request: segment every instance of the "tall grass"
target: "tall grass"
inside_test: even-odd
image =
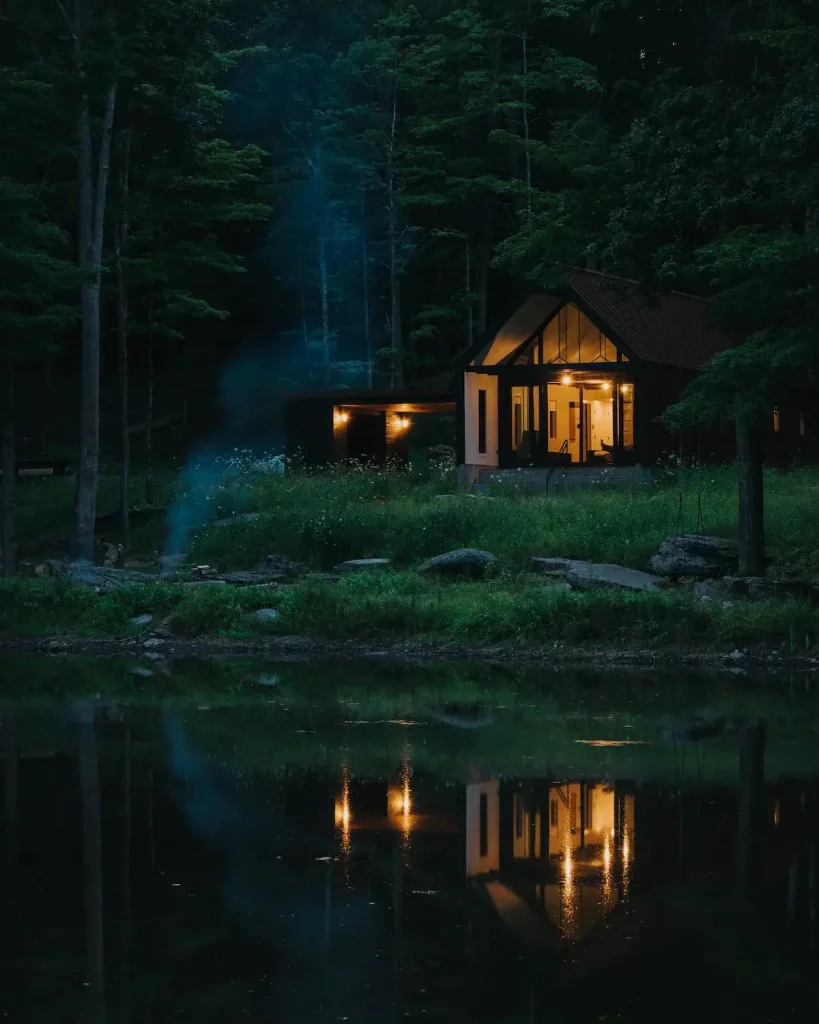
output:
[[[574,646],[607,644],[622,648],[712,647],[729,649],[764,644],[801,652],[819,649],[819,612],[806,603],[786,602],[725,606],[719,603],[702,604],[684,592],[626,593],[615,591],[575,592],[528,574],[504,575],[482,582],[448,583],[424,578],[411,571],[351,575],[335,583],[308,579],[292,586],[257,588],[189,588],[156,584],[131,587],[98,595],[88,588],[62,586],[53,580],[11,581],[0,585],[0,633],[22,636],[67,633],[86,635],[138,635],[145,632],[131,622],[134,616],[150,613],[180,635],[284,635],[371,638],[414,638],[475,646],[503,643],[521,645],[568,644]],[[280,613],[275,621],[261,625],[251,620],[252,611],[271,606]]]
[[[736,473],[731,466],[663,473],[654,485],[616,489],[593,487],[559,491],[551,498],[512,488],[481,499],[457,491],[455,470],[365,471],[347,465],[318,473],[295,471],[278,477],[257,472],[251,460],[240,456],[224,461],[208,499],[211,519],[247,512],[262,513],[255,522],[197,530],[192,539],[191,555],[197,561],[239,568],[250,566],[268,554],[284,554],[324,569],[348,558],[390,557],[399,568],[459,546],[482,547],[513,563],[531,554],[586,558],[643,568],[663,537],[696,529],[701,514],[703,531],[729,537],[735,535],[737,516]],[[789,472],[768,470],[765,477],[767,545],[777,573],[819,574],[819,469],[806,468]],[[70,534],[74,488],[68,480],[45,480],[24,485],[21,496],[21,534],[26,551],[35,551],[39,542]],[[156,555],[165,542],[163,524],[159,521],[134,533],[134,552]],[[188,477],[175,479],[168,474],[160,481],[163,503],[189,502]],[[115,481],[105,480],[101,491],[100,512],[115,508]],[[140,495],[141,482],[135,479],[134,494]]]

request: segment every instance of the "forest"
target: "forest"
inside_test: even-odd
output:
[[[447,384],[471,343],[499,311],[510,289],[525,281],[547,287],[568,266],[588,266],[635,280],[648,291],[675,288],[713,298],[713,317],[735,346],[711,362],[675,414],[680,422],[735,416],[740,457],[753,464],[755,424],[788,380],[812,374],[817,358],[819,227],[819,2],[812,0],[310,0],[5,0],[0,9],[0,311],[4,572],[15,570],[16,457],[50,454],[77,466],[75,555],[92,557],[100,471],[120,475],[126,505],[135,424],[144,426],[138,459],[151,461],[152,432],[166,419],[189,431],[269,432],[278,393],[303,387]]]

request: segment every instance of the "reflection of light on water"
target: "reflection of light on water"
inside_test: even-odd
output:
[[[402,843],[406,855],[409,855],[411,831],[411,796],[410,781],[411,771],[408,753],[405,753],[402,769],[401,802],[401,812],[403,817],[402,826]]]
[[[349,771],[345,765],[342,770],[341,795],[335,802],[335,825],[340,830],[341,848],[342,857],[348,857],[351,851],[351,839],[350,835],[351,825],[351,814],[349,788],[350,788]]]
[[[564,879],[561,888],[561,922],[564,938],[571,941],[575,938],[578,930],[578,888],[574,880],[574,869],[571,846],[568,840],[565,849],[563,865],[563,873]]]
[[[615,901],[615,894],[613,880],[613,860],[614,830],[612,829],[604,834],[603,868],[602,902],[604,911],[611,909]]]
[[[625,901],[628,897],[631,877],[631,865],[632,837],[629,829],[625,826],[622,847],[622,860],[623,864],[622,875],[623,881],[622,886],[623,898]]]

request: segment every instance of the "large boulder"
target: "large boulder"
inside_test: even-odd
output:
[[[368,558],[366,559],[354,559],[343,562],[335,566],[333,571],[339,573],[365,572],[388,568],[391,564],[391,560],[387,558]]]
[[[612,564],[590,563],[577,563],[565,576],[570,588],[584,590],[606,588],[613,588],[637,591],[657,591],[663,585],[659,577],[637,570]]]
[[[763,577],[747,577],[727,576],[722,579],[703,580],[695,584],[693,591],[695,597],[702,601],[721,601],[725,602],[742,601],[798,600],[817,602],[817,590],[812,584],[797,580],[774,580]]]
[[[483,575],[488,567],[497,561],[496,556],[490,552],[478,549],[463,548],[451,551],[429,559],[420,566],[418,572],[426,574],[457,575],[478,577]]]
[[[652,572],[662,576],[684,576],[717,577],[737,571],[737,543],[724,538],[707,535],[684,534],[661,542],[658,553],[649,560]]]
[[[530,556],[525,562],[525,566],[529,571],[553,577],[564,577],[570,572],[589,565],[588,561],[553,557]]]

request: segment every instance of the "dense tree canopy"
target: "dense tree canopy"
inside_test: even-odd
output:
[[[585,264],[636,278],[647,288],[677,287],[715,297],[715,315],[739,346],[713,363],[677,416],[691,419],[742,408],[754,415],[795,369],[812,365],[817,351],[816,300],[819,127],[819,3],[815,0],[502,0],[125,0],[8,0],[0,14],[0,101],[6,145],[0,173],[0,332],[13,361],[34,350],[17,340],[34,324],[43,347],[60,346],[63,378],[81,374],[85,390],[97,322],[103,450],[114,441],[109,425],[120,415],[212,409],[222,368],[240,349],[260,352],[253,375],[268,396],[295,384],[397,384],[446,380],[515,281],[551,282],[565,265]],[[66,290],[65,261],[79,269],[82,293]],[[21,368],[22,385],[41,393],[45,385]],[[70,425],[78,410],[55,400]],[[94,427],[85,408],[83,432]]]

